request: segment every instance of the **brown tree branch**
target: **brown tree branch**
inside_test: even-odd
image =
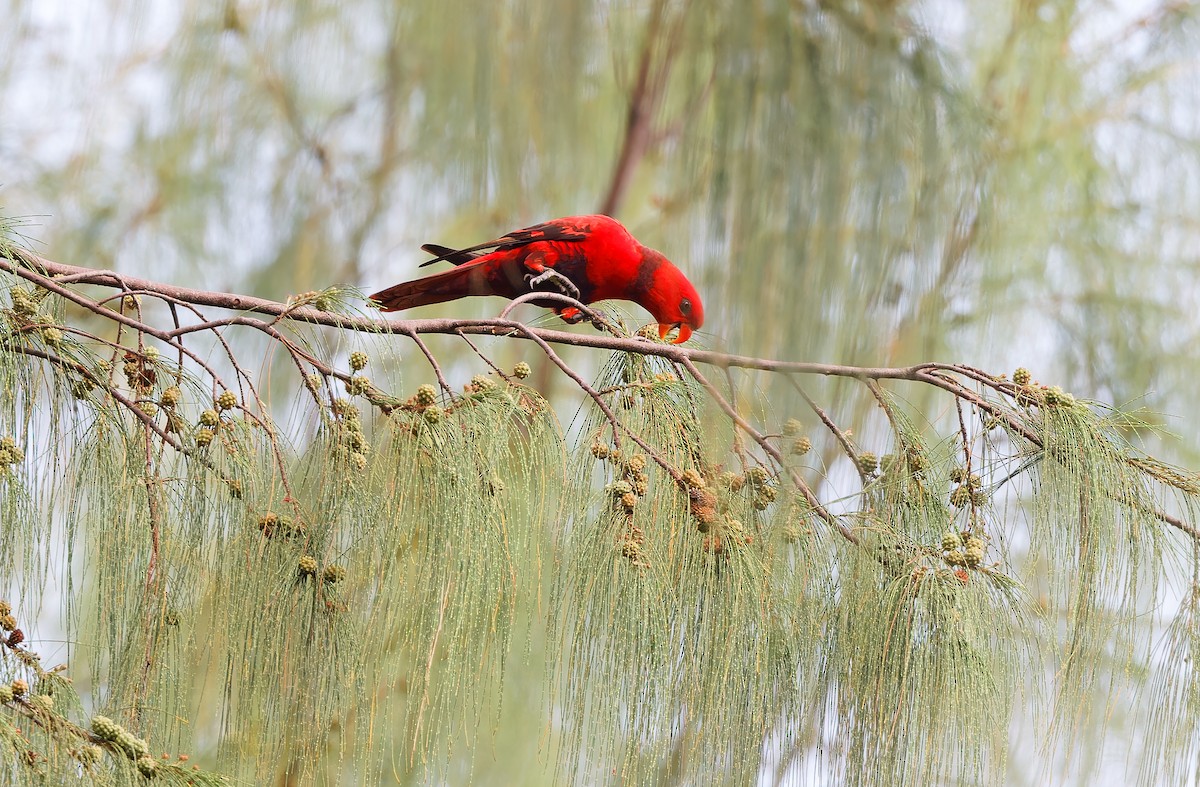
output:
[[[271,332],[279,320],[371,333],[405,335],[418,342],[421,334],[469,334],[503,336],[533,341],[546,353],[552,343],[661,357],[683,366],[705,388],[724,412],[769,455],[782,466],[782,456],[766,437],[753,428],[697,369],[696,364],[782,373],[845,377],[863,380],[902,380],[935,386],[1005,424],[1009,430],[1037,448],[1043,447],[1039,433],[1017,412],[989,399],[961,382],[963,378],[1004,397],[1014,398],[1020,391],[1014,384],[967,365],[927,362],[905,367],[859,367],[835,364],[773,360],[659,343],[646,339],[539,329],[511,319],[433,319],[385,321],[364,316],[344,315],[307,306],[230,293],[194,289],[55,262],[22,250],[0,252],[0,269],[25,279],[107,319],[176,347],[184,333],[243,324]],[[163,299],[169,303],[220,308],[244,313],[221,319],[206,320],[199,326],[180,326],[166,332],[110,309],[64,286],[64,282],[110,287]],[[851,539],[854,535],[821,505],[814,492],[793,472],[792,479],[821,517]],[[1154,517],[1194,538],[1200,538],[1199,530],[1165,511],[1154,510]],[[152,424],[139,410],[136,414],[174,448],[183,447]],[[276,317],[270,324],[245,316],[245,312]],[[596,393],[585,386],[580,389],[589,394]],[[547,352],[553,363],[555,354]],[[448,389],[445,379],[439,380]]]
[[[670,73],[682,41],[683,23],[691,3],[686,3],[673,20],[667,19],[667,1],[659,0],[651,10],[634,84],[628,102],[625,131],[610,183],[599,212],[608,215],[615,215],[642,160],[663,135],[655,129],[655,120],[661,109]],[[665,42],[666,49],[660,56],[657,51]],[[667,31],[661,32],[663,25],[671,25]]]
[[[342,314],[245,295],[196,289],[55,262],[24,251],[12,251],[10,256],[0,256],[0,269],[13,273],[62,296],[91,311],[166,342],[182,333],[217,328],[239,323],[239,317],[209,320],[201,325],[163,332],[112,310],[95,307],[93,302],[60,285],[57,276],[70,276],[73,283],[123,288],[127,287],[144,294],[202,306],[281,317],[292,321],[376,334],[471,334],[508,336],[532,340],[535,336],[549,343],[626,352],[665,358],[681,364],[686,360],[724,368],[733,367],[763,371],[872,379],[890,379],[929,383],[953,392],[968,389],[931,376],[938,371],[961,375],[986,384],[1005,394],[1012,390],[1011,384],[1001,383],[968,366],[937,363],[923,363],[906,367],[861,367],[822,363],[779,361],[660,343],[639,338],[626,338],[530,327],[518,321],[507,319],[457,319],[451,318],[386,320]]]

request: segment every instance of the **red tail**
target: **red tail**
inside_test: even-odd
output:
[[[496,276],[497,271],[495,261],[480,261],[466,264],[442,273],[411,281],[398,284],[372,295],[371,299],[381,304],[382,311],[397,311],[425,305],[441,303],[469,296],[494,295],[499,294],[509,297],[513,295]]]
[[[439,274],[395,285],[372,295],[371,299],[381,304],[381,311],[398,311],[425,305],[440,303],[464,297],[472,293],[472,282],[474,270],[470,268],[460,267]]]

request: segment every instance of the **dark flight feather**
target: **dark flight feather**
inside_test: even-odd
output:
[[[502,250],[510,250],[538,241],[563,241],[574,242],[586,240],[589,228],[572,229],[555,222],[547,222],[509,233],[498,239],[462,249],[453,249],[435,244],[426,244],[422,248],[430,253],[438,254],[434,258],[422,263],[419,268],[444,260],[460,265],[480,255],[473,255],[464,259],[463,255],[488,249]]]

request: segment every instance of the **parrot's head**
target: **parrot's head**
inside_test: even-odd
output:
[[[663,255],[651,249],[646,249],[643,254],[643,270],[649,280],[643,296],[639,301],[652,314],[659,325],[660,338],[665,338],[672,328],[678,328],[678,333],[673,343],[677,344],[687,341],[695,329],[702,327],[704,316],[703,305],[696,289],[681,271]]]

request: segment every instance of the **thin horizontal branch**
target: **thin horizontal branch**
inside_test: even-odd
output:
[[[637,353],[665,358],[682,364],[685,360],[720,367],[736,367],[766,371],[873,379],[892,379],[928,382],[927,373],[938,370],[960,373],[974,378],[978,370],[948,364],[924,363],[907,367],[861,367],[832,364],[772,360],[659,343],[640,338],[626,338],[530,327],[518,321],[506,319],[439,319],[388,320],[349,316],[252,296],[190,288],[99,270],[95,270],[51,261],[28,252],[14,250],[9,257],[0,257],[0,268],[41,285],[44,278],[70,277],[71,284],[88,284],[163,296],[195,305],[268,315],[298,322],[377,334],[457,334],[503,335],[529,340],[534,336],[549,343]],[[188,326],[172,331],[145,331],[165,339],[179,334],[227,325],[228,321],[213,318],[199,326]],[[146,328],[127,317],[130,326],[142,330]],[[113,311],[114,320],[121,316]]]

